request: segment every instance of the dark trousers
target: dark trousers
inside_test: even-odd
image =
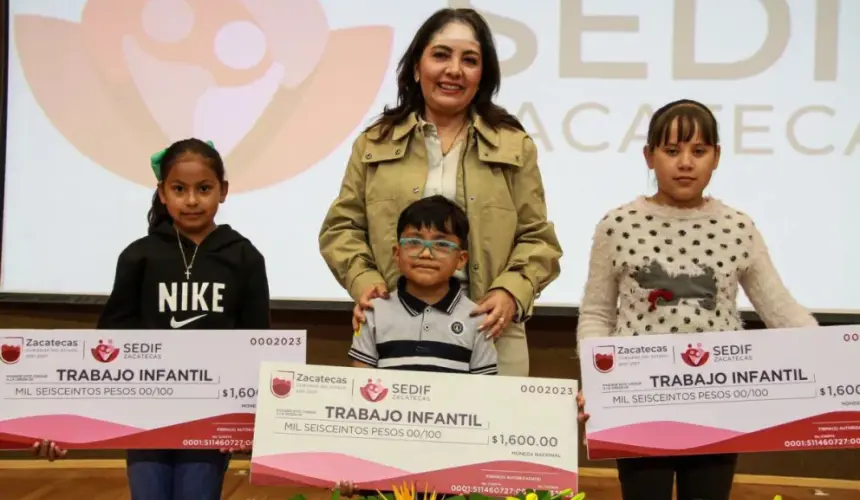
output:
[[[729,500],[738,456],[734,454],[618,459],[617,464],[622,493],[622,500],[672,500],[673,487],[677,475],[677,500]]]
[[[127,450],[127,472],[131,496],[131,500],[220,500],[224,478],[231,455],[222,453],[218,450]]]

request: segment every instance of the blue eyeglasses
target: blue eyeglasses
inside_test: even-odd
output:
[[[461,249],[458,244],[445,240],[425,240],[418,238],[401,238],[399,241],[400,248],[410,257],[417,257],[423,252],[425,248],[429,249],[432,256],[448,256]]]

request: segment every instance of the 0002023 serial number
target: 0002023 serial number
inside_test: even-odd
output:
[[[302,339],[299,337],[251,337],[249,340],[250,345],[255,346],[270,346],[274,347],[281,346],[298,346],[302,345]]]
[[[574,395],[573,388],[569,387],[554,386],[548,385],[539,385],[523,384],[521,387],[521,393],[559,395],[565,396]]]

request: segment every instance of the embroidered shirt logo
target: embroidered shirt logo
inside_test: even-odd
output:
[[[458,321],[455,321],[450,324],[450,330],[454,335],[458,335],[462,334],[464,330],[464,326],[462,322]]]

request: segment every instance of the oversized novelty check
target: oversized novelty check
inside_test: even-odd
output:
[[[306,333],[302,331],[258,331],[212,330],[205,331],[4,330],[0,337],[0,448],[31,446],[36,439],[53,440],[66,449],[235,448],[251,445],[259,365],[264,359],[304,363],[306,355]]]
[[[576,380],[470,375],[263,363],[261,369],[250,482],[257,484],[296,484],[331,488],[339,481],[353,481],[358,488],[388,491],[404,482],[441,493],[473,492],[496,496],[512,495],[528,488],[560,491],[571,487],[576,492],[577,468]]]
[[[830,327],[707,333],[700,334],[594,338],[583,340],[580,348],[583,388],[589,420],[586,429],[589,458],[596,459],[642,456],[860,448],[860,325]]]

